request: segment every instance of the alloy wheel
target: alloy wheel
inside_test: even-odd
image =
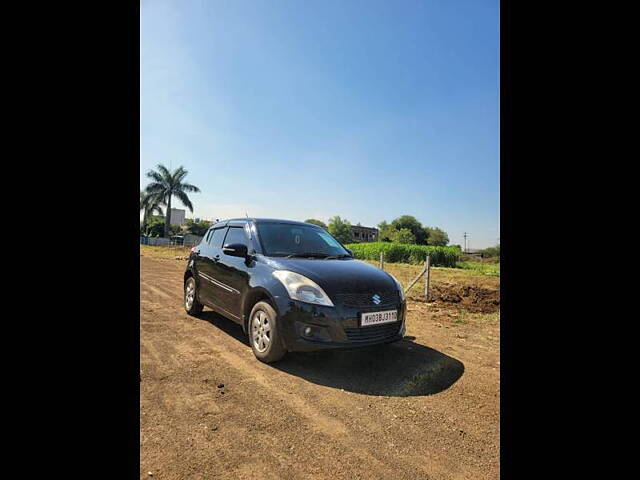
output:
[[[252,339],[254,347],[261,353],[267,350],[271,342],[271,323],[268,316],[262,310],[258,310],[254,315],[251,325],[252,325]]]
[[[185,306],[187,310],[190,310],[193,304],[195,297],[195,282],[193,278],[189,278],[185,286]]]

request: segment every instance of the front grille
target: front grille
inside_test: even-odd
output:
[[[344,330],[349,341],[353,343],[362,343],[378,341],[382,341],[397,335],[401,326],[400,320],[392,323],[358,328],[345,328]]]
[[[399,296],[397,291],[385,291],[381,292],[374,292],[362,294],[339,294],[335,295],[336,303],[349,307],[376,307],[380,308],[390,306],[396,306],[399,302]],[[374,303],[373,298],[376,293],[380,298],[380,303],[378,304]]]

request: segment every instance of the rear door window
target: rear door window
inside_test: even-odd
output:
[[[222,227],[224,228],[218,228],[213,230],[212,234],[210,235],[209,242],[210,245],[215,248],[220,248],[222,247],[222,243],[225,235],[226,228]]]

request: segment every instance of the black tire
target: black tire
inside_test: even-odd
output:
[[[264,301],[260,301],[253,306],[249,317],[247,330],[251,347],[257,359],[265,363],[272,363],[281,359],[286,353],[282,340],[278,332],[277,323],[277,315],[273,307],[268,303]],[[268,339],[268,342],[264,339],[265,335]],[[262,325],[261,329],[257,325]]]
[[[184,284],[184,300],[183,304],[187,313],[194,316],[200,314],[203,310],[204,306],[198,301],[197,288],[197,283],[194,277],[190,275],[187,279]],[[188,296],[190,294],[189,289],[191,288],[193,289],[191,293],[192,295],[190,300]]]

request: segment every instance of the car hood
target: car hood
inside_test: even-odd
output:
[[[373,293],[392,290],[397,290],[397,285],[389,274],[367,263],[353,259],[310,259],[294,258],[290,259],[270,257],[267,262],[272,268],[292,271],[308,277],[319,285],[327,294],[360,293]]]

